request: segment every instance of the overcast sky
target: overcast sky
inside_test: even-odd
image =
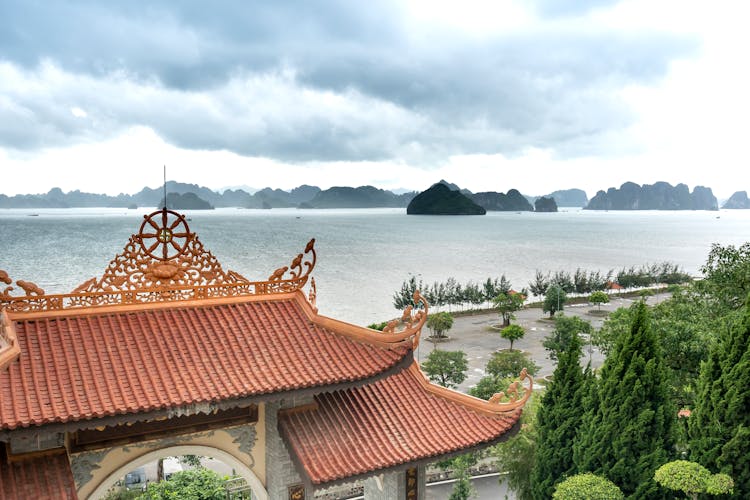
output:
[[[531,196],[579,186],[589,194],[630,180],[641,184],[662,181],[710,186],[721,199],[738,190],[750,190],[748,123],[750,115],[749,1],[510,1],[497,0],[338,1],[175,1],[39,2],[1,0],[0,13],[0,194],[37,193],[56,187],[114,194],[160,185],[164,164],[170,179],[218,188],[241,185],[290,189],[304,183],[325,188],[336,185],[423,189],[442,178],[474,191],[518,189]]]

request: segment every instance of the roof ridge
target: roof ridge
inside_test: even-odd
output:
[[[510,412],[522,408],[530,397],[533,390],[533,379],[524,368],[519,376],[519,380],[512,382],[508,390],[493,395],[488,401],[448,388],[431,383],[415,360],[405,371],[413,377],[431,394],[468,407],[483,414],[493,416],[506,416]],[[528,380],[528,387],[523,387],[521,382]],[[519,398],[519,390],[524,392]],[[507,397],[510,401],[502,402]]]

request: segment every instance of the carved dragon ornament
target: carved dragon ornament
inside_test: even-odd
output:
[[[417,305],[416,309],[413,305],[408,305],[404,310],[401,317],[390,321],[386,325],[383,329],[382,333],[389,336],[389,340],[396,342],[413,336],[413,348],[416,349],[418,345],[422,328],[426,321],[428,313],[428,304],[425,298],[416,290],[413,295],[413,302]],[[397,328],[403,328],[398,331]]]

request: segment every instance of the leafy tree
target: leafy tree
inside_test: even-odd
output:
[[[573,458],[573,445],[584,414],[582,403],[585,388],[584,383],[584,374],[580,364],[581,350],[581,343],[578,335],[572,335],[564,350],[559,353],[559,361],[554,373],[553,381],[548,386],[539,408],[538,415],[536,459],[532,474],[532,489],[534,498],[547,499],[552,495],[555,483],[562,478],[572,474],[576,470]]]
[[[681,406],[692,405],[701,362],[707,358],[709,346],[714,342],[715,332],[724,329],[725,317],[717,316],[712,304],[712,299],[701,293],[696,293],[689,287],[685,291],[676,293],[670,298],[652,308],[652,328],[661,347],[665,364],[670,369],[675,401]],[[620,308],[610,314],[600,329],[592,334],[592,341],[605,355],[612,351],[617,340],[623,337],[629,329],[633,318],[631,309]]]
[[[618,340],[622,339],[630,329],[632,321],[632,311],[628,308],[621,307],[611,313],[605,320],[601,328],[592,334],[592,343],[597,346],[602,353],[608,355],[613,351]]]
[[[511,325],[504,328],[500,331],[500,336],[505,339],[510,341],[510,351],[514,350],[513,349],[513,342],[522,338],[525,334],[525,330],[519,325]]]
[[[135,489],[129,490],[124,486],[120,489],[111,491],[104,496],[104,500],[135,500],[139,498],[142,493],[140,490]]]
[[[707,360],[701,367],[694,412],[689,420],[689,430],[691,441],[691,458],[711,469],[727,473],[735,479],[737,493],[742,498],[750,495],[750,406],[750,296],[741,319],[727,332],[722,333],[717,343],[712,346]]]
[[[405,308],[410,305],[416,306],[413,300],[413,295],[416,290],[425,290],[422,280],[417,281],[416,276],[411,276],[409,279],[403,282],[400,291],[395,293],[393,297],[393,304],[395,308],[400,310]]]
[[[633,319],[630,330],[620,339],[605,361],[595,393],[589,398],[589,407],[574,447],[574,458],[578,471],[588,471],[607,477],[620,487],[624,494],[642,498],[656,496],[659,490],[652,477],[656,468],[670,459],[674,446],[673,429],[677,411],[669,397],[668,376],[657,341],[652,330],[647,306],[641,301],[633,306]]]
[[[367,325],[367,329],[368,328],[381,331],[387,326],[388,322],[381,322],[379,323],[373,323],[369,325]]]
[[[701,269],[705,279],[698,284],[708,293],[717,298],[720,304],[733,309],[741,308],[743,302],[750,292],[750,241],[737,248],[731,245],[724,246],[713,244],[706,263]]]
[[[588,279],[587,272],[578,267],[575,272],[573,277],[574,289],[575,292],[580,294],[589,292],[591,290]]]
[[[523,305],[525,298],[521,293],[500,293],[492,300],[495,306],[501,316],[503,321],[502,325],[506,327],[510,325],[510,321],[515,317],[513,313],[521,309]]]
[[[537,410],[539,406],[539,397],[535,394],[525,405],[521,419],[521,429],[516,435],[500,443],[494,447],[492,452],[505,472],[509,489],[515,492],[517,500],[529,500],[533,498],[532,493],[531,473],[535,460],[537,436]]]
[[[552,497],[555,500],[612,500],[625,499],[622,491],[612,482],[605,478],[589,473],[585,473],[572,476],[559,483]]]
[[[512,381],[512,378],[502,378],[491,374],[482,377],[476,385],[469,389],[468,393],[472,396],[482,399],[488,400],[496,393],[506,390]]]
[[[520,351],[508,351],[506,352],[498,352],[494,353],[486,366],[486,372],[491,375],[501,379],[517,377],[524,367],[528,373],[533,376],[537,373],[540,367],[531,360],[528,354]]]
[[[601,310],[601,304],[605,304],[610,302],[609,295],[602,291],[594,291],[589,297],[589,302],[597,305],[598,309]]]
[[[438,349],[434,349],[429,355],[426,361],[422,363],[422,367],[430,379],[442,386],[450,388],[455,388],[465,380],[468,367],[468,363],[466,355],[463,351],[446,351]]]
[[[189,466],[196,468],[203,467],[200,458],[202,457],[195,455],[183,455],[180,459],[181,462]]]
[[[149,484],[146,490],[140,498],[144,500],[171,500],[175,499],[188,500],[224,500],[226,496],[223,479],[214,471],[203,468],[188,470],[175,473],[167,480]]]
[[[467,472],[464,471],[457,475],[457,480],[449,497],[449,500],[467,500],[473,496],[475,492]]]
[[[550,281],[550,286],[557,286],[567,293],[575,291],[575,285],[573,280],[569,272],[562,270],[556,272]]]
[[[529,289],[533,295],[540,296],[540,297],[545,295],[550,284],[549,279],[549,274],[543,274],[540,270],[536,270],[535,277],[533,281],[529,282]]]
[[[697,500],[699,493],[708,493],[714,495],[733,493],[733,483],[732,478],[724,474],[712,475],[709,470],[697,463],[683,460],[677,460],[665,464],[658,468],[654,475],[654,480],[661,485],[669,489],[683,492],[687,497]]]
[[[559,353],[567,349],[573,337],[578,337],[582,334],[590,334],[592,330],[591,323],[576,316],[566,316],[565,314],[555,317],[555,328],[551,334],[544,339],[543,345],[548,352],[549,358],[553,360],[557,360]]]
[[[469,468],[477,463],[477,458],[475,454],[469,453],[454,458],[446,462],[442,462],[437,464],[443,468],[447,467],[453,470],[454,475],[457,479],[449,499],[452,500],[467,500],[475,494],[475,490],[471,482],[469,472]]]
[[[432,331],[430,337],[435,338],[445,338],[444,333],[452,328],[454,320],[452,315],[447,312],[439,312],[428,315],[426,323],[427,327]]]
[[[551,318],[554,317],[555,312],[564,310],[564,305],[567,300],[567,296],[564,290],[559,285],[551,285],[548,289],[546,293],[542,309],[544,313],[549,312]]]

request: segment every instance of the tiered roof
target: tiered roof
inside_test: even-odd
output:
[[[212,408],[242,407],[256,402],[304,393],[315,394],[315,404],[282,412],[278,425],[307,483],[315,487],[377,471],[430,459],[498,440],[517,425],[521,407],[530,393],[514,387],[510,403],[487,402],[430,384],[419,371],[412,354],[427,316],[427,303],[416,293],[415,300],[422,308],[408,309],[381,333],[318,315],[315,303],[316,289],[311,275],[316,259],[313,239],[289,265],[274,271],[267,281],[251,282],[238,273],[225,270],[189,229],[183,216],[165,209],[146,216],[138,234],[132,236],[124,251],[112,261],[101,278],[91,278],[69,294],[49,295],[31,282],[16,281],[26,295],[10,295],[11,287],[0,293],[0,438],[39,425],[56,432],[163,418],[173,410],[208,411]],[[25,470],[0,459],[0,477],[11,482]],[[31,461],[26,465],[46,469],[45,462]],[[12,284],[8,275],[0,271],[0,280]],[[309,284],[309,294],[301,292]]]

